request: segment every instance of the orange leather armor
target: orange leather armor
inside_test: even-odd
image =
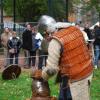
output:
[[[70,79],[73,83],[73,81],[77,81],[82,79],[85,78],[91,74],[93,70],[93,66],[90,54],[84,39],[82,32],[80,30],[73,26],[63,29],[59,30],[59,31],[54,33],[53,38],[57,39],[60,43],[61,43],[62,47],[63,50],[61,54],[61,58],[59,63],[61,74],[62,75],[67,75]]]

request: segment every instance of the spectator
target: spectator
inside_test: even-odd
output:
[[[84,30],[86,33],[89,39],[88,40],[88,45],[87,45],[90,51],[91,55],[94,61],[94,47],[93,43],[94,41],[94,37],[92,33],[92,30],[89,29],[89,25],[87,24],[86,23]]]
[[[35,32],[35,28],[34,27],[32,28],[32,43],[30,45],[32,45],[32,49],[31,50],[29,50],[30,57],[29,57],[29,67],[31,67],[31,65],[34,67],[35,67],[35,63],[36,63],[36,53],[39,48],[38,42],[40,41],[38,39],[36,39],[36,35],[37,33]],[[32,61],[32,62],[31,62]],[[32,64],[31,64],[32,63]]]
[[[89,30],[89,26],[90,25],[86,24],[84,30],[86,32],[89,39],[89,40],[93,39],[93,36],[90,29]]]
[[[42,66],[47,66],[46,65],[46,61],[48,56],[48,49],[49,43],[51,39],[51,35],[50,37],[49,34],[46,32],[44,32],[43,37],[43,39],[41,43],[41,49],[43,54],[42,58],[43,56],[43,62]],[[43,65],[43,64],[44,64],[45,65]]]
[[[31,28],[32,28],[30,24],[28,24],[27,23],[26,28],[22,35],[22,40],[23,46],[22,46],[24,50],[25,58],[25,65],[27,66],[26,69],[29,65],[29,50],[32,50],[32,33],[31,35],[32,31]]]
[[[10,39],[8,41],[8,46],[10,59],[10,64],[18,64],[18,62],[19,52],[22,45],[20,38],[16,36],[16,32],[13,32],[12,34],[12,38],[11,36]],[[13,63],[14,59],[15,57],[15,63]]]
[[[41,47],[41,43],[43,39],[43,37],[38,31],[37,26],[34,27],[36,35],[36,40],[38,40],[38,44],[39,48],[38,50],[39,60],[38,65],[38,69],[42,69],[43,64],[42,66],[43,62],[43,55]]]
[[[4,54],[5,58],[4,65],[5,67],[9,65],[9,61],[8,57],[9,59],[9,54],[7,44],[8,40],[12,35],[12,33],[11,33],[9,28],[7,27],[5,27],[4,32],[3,34],[2,32],[1,39],[1,43],[4,49]]]
[[[95,62],[94,60],[95,69],[99,68],[98,63],[99,58],[100,54],[100,29],[97,25],[94,27],[94,31],[95,37],[94,35],[95,41],[94,42],[95,54]]]

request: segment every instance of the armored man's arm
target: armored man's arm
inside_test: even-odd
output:
[[[46,68],[45,66],[42,72],[42,76],[45,80],[49,80],[47,79],[54,75],[57,74],[58,70],[59,72],[59,62],[61,51],[61,45],[57,40],[53,39],[52,39],[49,45],[48,52],[48,56]]]

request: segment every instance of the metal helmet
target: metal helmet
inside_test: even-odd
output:
[[[41,15],[39,22],[38,23],[38,27],[40,31],[48,31],[46,32],[51,33],[55,31],[56,29],[55,25],[56,23],[55,19],[49,16],[45,15],[43,15],[42,17]]]

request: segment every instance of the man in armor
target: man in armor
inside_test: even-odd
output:
[[[46,67],[42,70],[42,74],[41,74],[43,79],[47,80],[52,76],[56,74],[58,74],[58,78],[60,83],[60,87],[59,100],[89,100],[90,98],[89,92],[90,80],[92,76],[93,68],[92,60],[90,54],[89,49],[88,51],[87,45],[85,39],[87,38],[86,35],[84,35],[82,31],[76,27],[71,25],[70,23],[61,22],[57,22],[51,17],[46,15],[42,15],[40,19],[38,25],[39,29],[43,31],[45,31],[50,34],[52,34],[52,39],[49,45],[48,52],[48,57]]]

